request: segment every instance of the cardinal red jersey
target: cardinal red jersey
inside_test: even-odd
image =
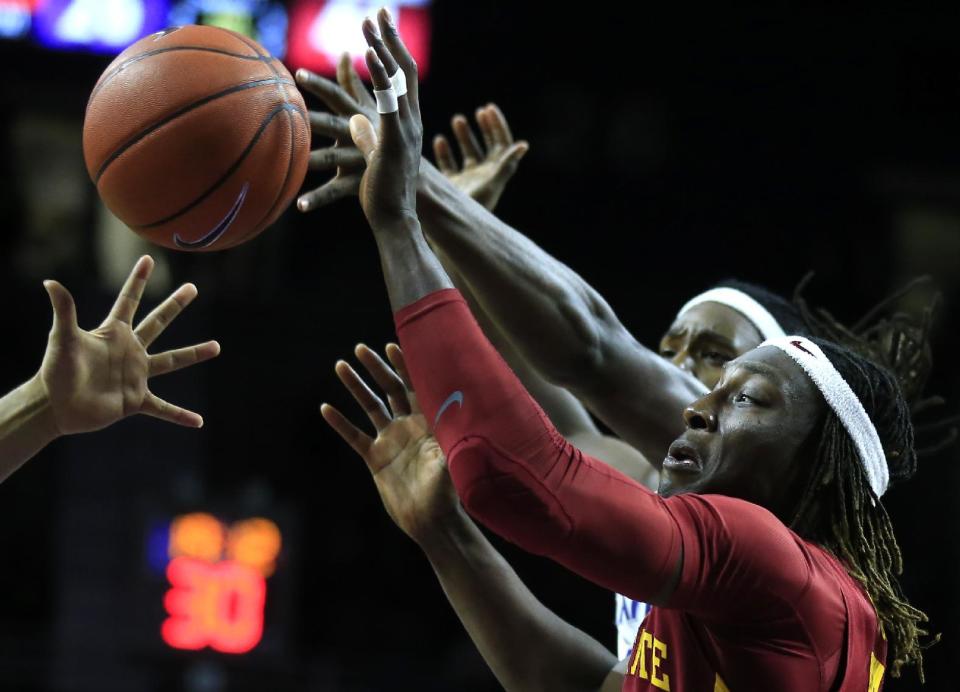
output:
[[[756,505],[724,496],[690,494],[663,501],[678,522],[685,551],[682,575],[668,607],[654,607],[641,626],[627,663],[625,690],[668,690],[681,691],[774,690],[782,692],[821,690],[876,692],[882,687],[886,644],[879,632],[874,609],[860,587],[832,554],[792,533],[776,517]]]
[[[654,608],[641,627],[628,663],[624,690],[667,690],[697,692],[744,690],[876,692],[882,685],[885,648],[873,609],[861,588],[832,555],[796,535],[766,509],[729,496],[685,494],[663,499],[597,459],[587,456],[564,440],[483,335],[457,291],[434,292],[396,314],[397,329],[418,398],[445,453],[453,482],[466,509],[486,526],[530,552],[546,555],[605,588],[643,602],[654,601],[675,578],[678,582],[665,607]]]

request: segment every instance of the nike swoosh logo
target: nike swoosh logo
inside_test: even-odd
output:
[[[815,354],[814,354],[809,350],[803,346],[802,342],[798,340],[792,340],[790,343],[796,347],[799,350],[815,358],[816,358]]]
[[[452,404],[457,403],[462,408],[464,398],[463,393],[459,390],[452,393],[443,403],[437,412],[434,423],[434,427],[436,427],[442,415]]]
[[[210,246],[220,238],[232,224],[238,215],[247,195],[250,185],[248,181],[243,186],[239,193],[237,198],[231,208],[223,219],[210,231],[195,241],[185,241],[178,233],[174,235],[174,241],[177,246],[184,249],[196,249]]]

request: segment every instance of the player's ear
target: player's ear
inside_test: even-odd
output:
[[[365,116],[357,114],[351,117],[349,122],[349,126],[351,137],[355,145],[360,150],[365,160],[368,164],[378,144],[378,140],[376,132],[371,122]]]

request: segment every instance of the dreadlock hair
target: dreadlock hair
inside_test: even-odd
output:
[[[920,641],[928,632],[920,626],[928,617],[908,602],[902,592],[897,578],[902,572],[902,558],[889,516],[871,488],[855,445],[838,417],[829,409],[820,437],[810,478],[790,527],[799,535],[822,546],[843,562],[849,574],[859,582],[873,604],[888,645],[888,667],[892,676],[899,677],[902,666],[915,664],[923,682],[922,649],[929,645]],[[818,338],[813,339],[849,385],[863,405],[876,429],[884,448],[891,477],[908,478],[916,470],[916,457],[910,411],[895,377],[885,369],[847,348]]]
[[[922,397],[932,367],[932,354],[930,346],[930,334],[940,302],[940,293],[933,288],[930,277],[920,276],[881,301],[850,327],[845,326],[823,308],[812,310],[802,294],[814,277],[811,271],[795,288],[793,304],[805,324],[805,332],[844,346],[887,368],[896,376],[916,423],[920,415],[945,404],[940,396]],[[917,455],[923,457],[935,454],[949,446],[958,438],[960,415],[951,415],[916,425]],[[912,310],[899,309],[897,305],[908,299],[918,307]],[[891,475],[892,482],[905,479]]]

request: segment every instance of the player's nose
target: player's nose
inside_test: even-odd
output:
[[[715,432],[717,428],[717,417],[709,405],[708,396],[698,400],[686,408],[683,413],[684,422],[689,429],[696,430],[702,430],[708,432]]]

